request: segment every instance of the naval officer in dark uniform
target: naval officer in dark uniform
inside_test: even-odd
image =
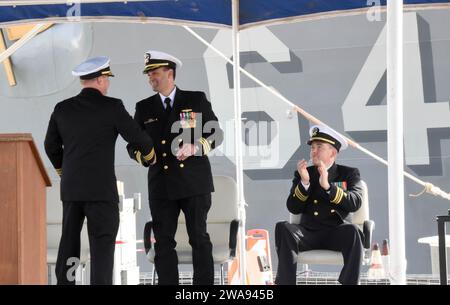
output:
[[[362,233],[357,226],[347,221],[348,214],[356,211],[360,208],[362,201],[362,190],[359,169],[340,165],[335,163],[338,152],[346,148],[348,144],[343,137],[331,128],[321,125],[317,125],[310,128],[310,138],[308,142],[311,147],[310,155],[313,165],[308,167],[304,159],[298,162],[287,203],[287,209],[294,214],[302,214],[300,224],[290,224],[286,222],[278,222],[275,229],[275,236],[276,248],[279,260],[278,271],[275,283],[296,285],[297,252],[317,249],[326,249],[342,252],[344,260],[344,265],[338,280],[342,284],[358,284],[363,251]]]
[[[75,284],[71,259],[80,257],[80,233],[86,216],[90,248],[91,270],[91,284],[112,284],[115,242],[119,224],[118,194],[114,166],[116,140],[119,134],[128,142],[139,148],[142,153],[139,157],[140,162],[154,163],[155,155],[151,138],[141,130],[125,109],[121,100],[106,96],[109,85],[109,77],[113,76],[107,57],[96,57],[82,63],[73,70],[72,75],[79,76],[83,88],[81,93],[57,104],[51,116],[45,140],[45,150],[52,164],[61,178],[61,199],[63,203],[63,217],[62,232],[56,265],[56,273],[58,284]]]
[[[223,141],[223,134],[210,103],[203,92],[182,90],[175,86],[176,71],[182,66],[181,61],[172,55],[162,52],[150,50],[145,55],[145,67],[143,73],[148,75],[150,85],[156,94],[137,103],[134,119],[154,139],[157,162],[148,169],[148,184],[149,200],[155,239],[155,264],[159,284],[177,285],[179,281],[177,254],[175,250],[176,242],[174,238],[177,228],[177,221],[181,210],[184,213],[188,235],[193,254],[194,284],[212,285],[214,281],[214,270],[212,252],[212,246],[206,225],[207,215],[211,205],[211,194],[214,190],[211,168],[207,155]],[[129,157],[134,158],[140,152],[132,145],[128,145]]]

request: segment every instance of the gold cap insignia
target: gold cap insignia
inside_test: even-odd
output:
[[[319,128],[317,127],[315,127],[312,132],[312,136],[314,136],[319,132]]]

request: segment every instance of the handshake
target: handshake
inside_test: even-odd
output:
[[[130,157],[132,159],[136,160],[137,162],[145,167],[149,167],[149,165],[152,165],[156,163],[156,157],[155,152],[153,148],[149,154],[144,156],[140,151],[132,146],[133,145],[128,144],[127,146],[127,150]]]

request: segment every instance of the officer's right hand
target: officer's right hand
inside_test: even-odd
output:
[[[135,157],[137,149],[132,146],[131,144],[127,144],[126,148],[130,158],[134,160],[136,160]]]
[[[304,158],[297,163],[297,170],[301,178],[302,183],[306,185],[309,184],[310,180],[310,178],[309,174],[307,170],[307,162]]]

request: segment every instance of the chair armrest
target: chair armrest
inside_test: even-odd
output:
[[[230,226],[229,246],[230,253],[230,257],[234,258],[236,256],[237,236],[240,221],[236,219],[235,219],[231,221]]]
[[[144,242],[144,246],[146,254],[151,250],[152,246],[151,236],[152,230],[152,221],[145,223],[144,232],[143,240]]]
[[[363,245],[365,249],[369,249],[371,248],[372,240],[372,233],[374,229],[375,225],[374,221],[372,220],[365,220],[363,224],[363,230],[364,238]]]

